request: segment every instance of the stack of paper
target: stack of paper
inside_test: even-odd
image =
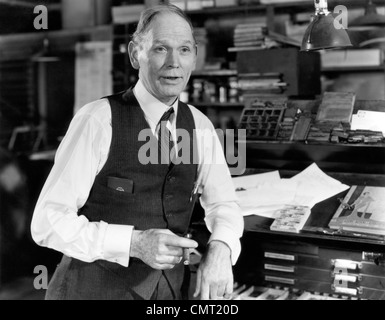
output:
[[[356,113],[358,114],[353,115],[351,127],[352,130],[365,130],[378,131],[382,131],[385,136],[385,112],[370,111],[364,110],[360,110]]]
[[[279,210],[279,213],[270,227],[270,230],[298,233],[300,232],[305,224],[311,213],[310,208],[306,206],[288,205],[283,209]]]

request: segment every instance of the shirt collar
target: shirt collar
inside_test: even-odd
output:
[[[157,125],[160,120],[162,116],[170,107],[174,108],[174,117],[171,119],[176,119],[178,110],[178,105],[179,99],[177,99],[172,106],[169,106],[163,103],[150,94],[146,88],[144,87],[143,83],[140,79],[135,86],[134,91],[135,96],[139,102],[140,106],[148,119]],[[173,120],[170,121],[173,122]]]

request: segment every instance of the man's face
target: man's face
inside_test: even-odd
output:
[[[172,13],[161,13],[152,20],[149,30],[145,35],[142,43],[130,46],[130,56],[134,67],[139,67],[139,77],[148,91],[159,100],[170,106],[184,89],[196,64],[196,46],[190,26],[182,17]]]

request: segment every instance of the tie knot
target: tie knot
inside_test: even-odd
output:
[[[174,110],[172,106],[169,110],[164,113],[159,122],[168,121],[171,116],[174,112]]]

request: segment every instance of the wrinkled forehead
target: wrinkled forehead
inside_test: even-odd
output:
[[[148,30],[144,37],[144,41],[156,42],[171,41],[186,42],[190,42],[191,44],[195,44],[193,33],[190,25],[187,21],[177,14],[168,12],[164,12],[157,15],[151,22]]]

